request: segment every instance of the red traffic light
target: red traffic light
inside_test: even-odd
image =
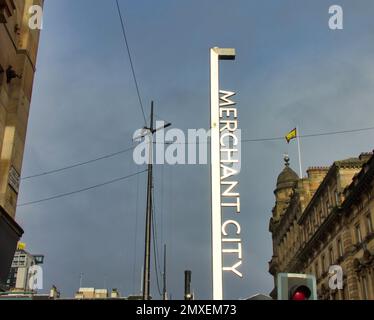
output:
[[[307,287],[303,285],[299,286],[297,286],[292,288],[290,291],[290,300],[308,300],[311,295],[311,290]]]
[[[298,291],[294,293],[291,299],[294,300],[306,300],[306,296],[305,296],[304,292],[302,292]]]
[[[307,274],[285,273],[279,273],[277,276],[277,300],[317,300],[317,290],[316,279],[314,275]]]

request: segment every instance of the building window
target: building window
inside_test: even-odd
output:
[[[330,247],[329,250],[329,258],[330,262],[329,260],[330,265],[333,265],[335,261],[334,253],[333,248],[334,247]]]
[[[368,298],[368,289],[367,278],[368,277],[364,276],[362,278],[362,292],[363,300],[367,300]]]
[[[307,222],[308,235],[312,234],[311,233],[311,226],[310,217]]]
[[[318,225],[320,221],[320,217],[316,210],[316,209],[313,210],[314,222],[315,220],[314,224],[317,225]]]
[[[339,196],[337,191],[334,192],[335,198],[335,203],[337,207],[339,204]]]
[[[361,231],[360,224],[356,224],[355,227],[355,233],[356,239],[356,243],[361,243],[362,241],[362,236]]]
[[[342,240],[340,239],[338,239],[338,251],[339,257],[342,257],[344,254],[343,246],[342,244]]]
[[[319,271],[318,260],[315,264],[315,274],[318,279],[319,276]]]
[[[369,212],[366,216],[367,232],[369,234],[373,232],[373,227],[370,213]]]
[[[329,215],[330,207],[329,201],[327,198],[326,205],[326,216],[328,216]]]
[[[326,215],[325,212],[322,200],[321,200],[319,208],[320,208],[319,211],[319,213],[322,219],[325,218]]]
[[[326,270],[326,266],[325,255],[322,255],[322,256],[321,260],[322,258],[321,264],[322,272],[323,274]]]

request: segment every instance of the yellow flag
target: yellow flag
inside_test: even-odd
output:
[[[289,132],[285,137],[285,138],[288,144],[292,139],[293,139],[297,137],[297,129],[295,128]]]
[[[17,249],[20,250],[25,250],[26,248],[26,243],[20,242],[18,242]]]

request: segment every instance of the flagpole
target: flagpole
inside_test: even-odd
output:
[[[300,179],[304,178],[303,177],[302,169],[301,156],[300,139],[300,132],[298,127],[296,127],[297,139],[298,149],[299,165],[300,175]]]

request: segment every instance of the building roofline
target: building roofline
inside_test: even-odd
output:
[[[374,175],[374,153],[372,153],[371,157],[366,161],[362,167],[362,169],[353,177],[352,181],[343,191],[346,197],[344,201],[341,206],[345,209],[351,205],[354,200],[354,199],[357,194],[365,184],[369,178]]]
[[[315,199],[318,197],[322,190],[324,186],[330,178],[330,177],[337,168],[337,167],[334,162],[329,168],[327,171],[326,175],[318,187],[309,201],[306,207],[303,211],[299,219],[298,220],[298,224],[301,224],[305,219]]]
[[[308,214],[312,205],[315,200],[320,194],[327,183],[331,177],[337,170],[337,169],[344,168],[362,168],[366,161],[361,159],[361,155],[363,155],[364,154],[362,153],[359,158],[350,158],[345,160],[341,160],[335,161],[333,163],[329,168],[326,175],[320,184],[305,208],[298,221],[299,224],[303,222]],[[328,167],[311,167],[314,168],[319,168],[323,169]],[[364,155],[367,155],[371,153],[365,153]]]

